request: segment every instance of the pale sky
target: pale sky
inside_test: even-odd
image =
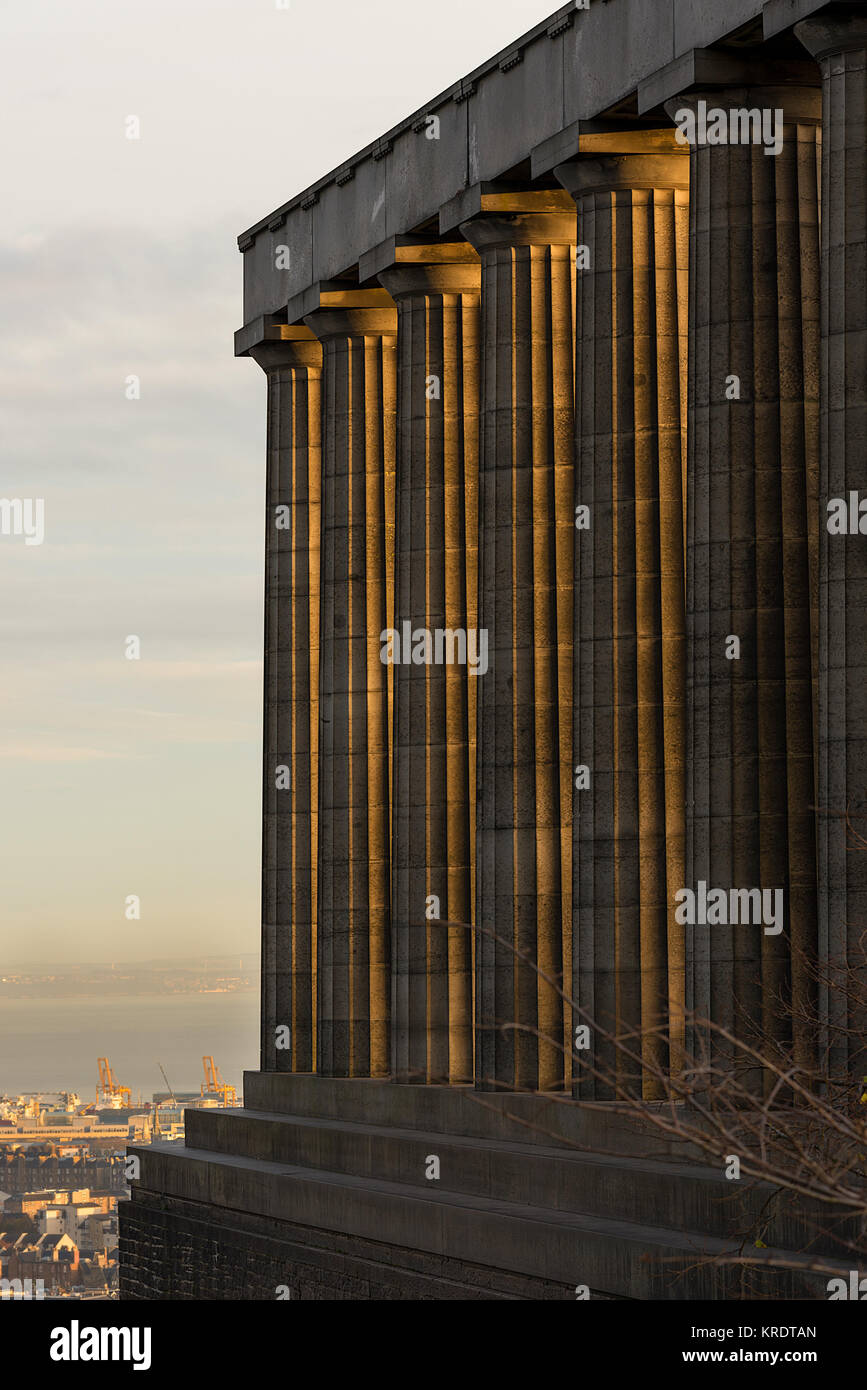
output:
[[[0,240],[0,498],[44,498],[45,541],[28,547],[21,535],[0,535],[0,962],[138,959],[257,950],[259,932],[261,684],[265,376],[252,363],[233,360],[232,334],[241,324],[241,263],[236,236],[558,8],[551,0],[291,0],[288,9],[260,0],[0,0],[0,152],[3,211]],[[141,898],[141,921],[126,921],[123,903],[131,893]],[[130,634],[141,640],[141,661],[126,661],[123,644]],[[140,377],[141,399],[126,400],[125,379]],[[125,138],[130,115],[140,119],[141,139]]]

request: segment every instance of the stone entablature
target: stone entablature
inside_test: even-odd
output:
[[[244,332],[238,348],[244,351],[260,317],[277,314],[311,287],[354,272],[364,254],[387,239],[441,223],[441,211],[474,187],[522,174],[528,160],[533,181],[549,175],[556,164],[577,154],[580,141],[610,128],[652,127],[665,99],[697,83],[737,83],[749,58],[758,55],[804,69],[804,51],[791,39],[791,25],[823,7],[818,0],[730,0],[591,0],[587,9],[568,5],[430,101],[384,135],[239,235],[239,246],[244,254]]]

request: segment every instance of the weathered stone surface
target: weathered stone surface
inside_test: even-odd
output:
[[[557,168],[557,176],[576,199],[581,243],[589,263],[577,271],[576,505],[587,508],[587,525],[575,533],[575,628],[573,771],[586,767],[588,780],[575,794],[573,845],[573,994],[579,1010],[575,1021],[595,1023],[575,1094],[609,1098],[625,1084],[652,1098],[662,1093],[669,1060],[665,1035],[671,1010],[671,1040],[677,1055],[683,1042],[683,930],[674,919],[674,893],[684,884],[685,682],[684,517],[688,268],[689,164],[687,154],[658,154],[650,153],[577,160]],[[635,1031],[642,1036],[633,1062],[616,1048],[612,1039]]]
[[[686,999],[699,1018],[746,1038],[795,1039],[799,1061],[808,1066],[815,1058],[807,958],[816,943],[814,794],[812,738],[815,652],[818,438],[818,148],[820,97],[817,89],[768,88],[704,94],[710,106],[782,110],[784,144],[776,157],[755,144],[695,144],[691,149],[690,248],[690,347],[686,540],[688,661],[687,842],[685,887],[763,888],[784,893],[784,930],[768,935],[760,923],[686,925]],[[673,99],[668,110],[696,108],[700,95]],[[711,1044],[711,1055],[730,1055],[717,1036]]]
[[[567,1084],[564,1011],[559,986],[569,968],[571,813],[570,739],[572,687],[572,477],[574,398],[574,203],[562,192],[562,212],[482,215],[461,227],[482,258],[482,384],[479,521],[479,628],[487,633],[489,672],[479,680],[476,917],[476,1083],[483,1088],[561,1089]]]
[[[775,31],[784,26],[779,16],[779,0],[739,0],[722,6],[714,0],[594,0],[585,11],[569,4],[430,101],[381,138],[244,232],[239,241],[245,260],[245,323],[280,310],[295,293],[312,283],[342,275],[384,237],[414,232],[435,218],[441,205],[469,184],[483,180],[513,178],[532,149],[577,120],[621,121],[623,110],[630,111],[639,86],[665,66],[692,52],[723,44],[752,23],[760,37],[763,9],[773,10]],[[823,7],[824,0],[801,0],[784,22],[789,26]],[[291,247],[291,266],[278,272],[273,251],[281,244]],[[427,116],[436,116],[440,123],[439,139],[428,138]],[[276,232],[269,226],[283,218]]]
[[[322,294],[322,307],[306,318],[323,345],[323,498],[321,560],[320,789],[317,970],[318,1022],[317,1070],[324,1075],[383,1075],[388,1073],[390,809],[392,680],[380,657],[380,633],[392,624],[393,594],[397,312],[384,290]]]
[[[268,375],[268,408],[266,504],[265,645],[263,763],[263,834],[261,1059],[270,1070],[313,1070],[315,1063],[316,862],[317,858],[319,704],[319,578],[321,485],[320,399],[322,349],[309,329],[280,327],[280,336],[246,349]],[[278,1029],[289,1029],[288,1046],[277,1047]]]
[[[821,1005],[826,1021],[820,1043],[831,1048],[836,1071],[852,1076],[863,1074],[867,1033],[864,934],[867,923],[867,552],[862,535],[829,535],[828,504],[834,499],[867,498],[867,19],[862,8],[838,5],[815,20],[797,26],[796,33],[819,63],[823,75],[820,459],[819,463],[818,810],[819,937],[825,958]]]
[[[413,663],[402,625],[412,633],[474,632],[477,628],[479,260],[469,245],[458,245],[398,248],[394,265],[378,277],[397,303],[399,356],[395,630],[400,644],[394,666],[394,802],[392,826],[392,1071],[396,1081],[466,1081],[472,1078],[472,891],[474,868],[476,678],[465,664]]]
[[[219,1209],[154,1197],[122,1206],[120,1246],[123,1300],[192,1300],[269,1301],[278,1299],[339,1301],[574,1300],[574,1288],[408,1249],[396,1264],[394,1250],[387,1245],[294,1226],[236,1213],[229,1225]]]
[[[612,1152],[625,1123],[596,1116],[606,1154],[587,1153],[543,1135],[512,1123],[518,1138],[462,1139],[451,1134],[456,1089],[365,1083],[282,1075],[272,1078],[287,1099],[313,1110],[330,1098],[341,1109],[347,1095],[395,1097],[411,1128],[352,1121],[253,1111],[199,1112],[191,1117],[187,1149],[158,1145],[140,1149],[141,1177],[121,1211],[123,1297],[273,1299],[284,1285],[298,1298],[574,1298],[575,1285],[586,1284],[594,1297],[658,1298],[737,1297],[763,1286],[780,1297],[822,1297],[828,1275],[809,1271],[810,1256],[796,1254],[816,1228],[816,1215],[771,1201],[771,1190],[746,1183],[735,1195],[720,1169],[691,1164],[681,1156],[661,1160]],[[740,1248],[750,1232],[764,1241],[769,1270],[744,1272],[703,1258]],[[812,1246],[832,1272],[849,1268],[843,1228]],[[537,1123],[553,1102],[526,1096]],[[440,1158],[439,1179],[426,1180],[431,1154]],[[785,1251],[794,1268],[781,1272],[773,1265]],[[576,1118],[575,1107],[562,1101],[558,1108]],[[632,1141],[654,1142],[635,1128]]]

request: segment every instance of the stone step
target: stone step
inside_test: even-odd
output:
[[[758,1237],[766,1244],[845,1255],[846,1228],[838,1224],[828,1233],[829,1219],[821,1208],[793,1207],[784,1194],[747,1178],[737,1182],[725,1180],[722,1170],[677,1159],[647,1159],[631,1155],[598,1154],[508,1140],[442,1135],[419,1130],[236,1109],[186,1111],[186,1142],[191,1148],[406,1185],[426,1192],[435,1190],[632,1222],[640,1221],[651,1210],[666,1227],[754,1243]],[[425,1172],[431,1155],[439,1158],[440,1180],[430,1181]]]
[[[728,1298],[742,1297],[739,1267],[707,1261],[734,1252],[732,1244],[715,1237],[595,1215],[448,1191],[431,1183],[423,1190],[413,1184],[294,1166],[194,1148],[157,1144],[130,1150],[141,1158],[141,1177],[131,1185],[130,1208],[178,1199],[187,1211],[194,1207],[208,1220],[231,1224],[233,1211],[265,1217],[278,1240],[282,1227],[296,1239],[303,1229],[336,1232],[378,1243],[396,1264],[404,1251],[448,1256],[450,1261],[484,1266],[597,1293],[637,1299]],[[825,1299],[830,1276],[848,1277],[849,1262],[825,1260],[822,1274],[809,1270],[809,1257],[772,1248],[758,1252],[762,1267],[751,1275],[751,1297],[761,1291],[779,1298]],[[796,1265],[794,1270],[779,1269],[775,1262],[783,1259]],[[689,1269],[688,1283],[677,1276]]]
[[[591,1150],[630,1153],[646,1157],[701,1157],[700,1152],[646,1123],[608,1108],[585,1109],[567,1097],[534,1093],[479,1092],[472,1086],[401,1085],[385,1080],[358,1078],[326,1078],[306,1074],[249,1072],[244,1074],[244,1102],[246,1110],[303,1117],[347,1121],[485,1139],[508,1139],[545,1146],[563,1141]]]

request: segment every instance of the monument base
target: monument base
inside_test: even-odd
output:
[[[122,1299],[211,1300],[574,1299],[578,1297],[659,1300],[773,1298],[827,1299],[827,1278],[850,1268],[841,1243],[815,1233],[828,1219],[777,1202],[766,1185],[725,1181],[725,1163],[710,1168],[646,1125],[545,1095],[479,1093],[468,1087],[438,1088],[301,1075],[254,1073],[246,1075],[244,1110],[187,1110],[185,1146],[164,1144],[130,1149],[141,1159],[141,1174],[119,1211]],[[756,1247],[769,1267],[756,1269],[718,1262],[718,1256]],[[788,1271],[772,1264],[782,1253],[798,1267]],[[821,1250],[823,1274],[807,1268]]]

